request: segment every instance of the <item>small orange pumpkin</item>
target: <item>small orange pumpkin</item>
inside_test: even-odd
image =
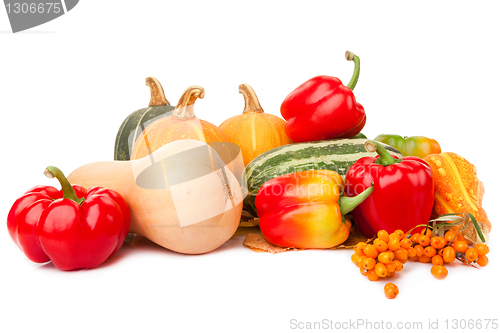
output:
[[[244,96],[245,102],[245,107],[242,114],[230,118],[224,121],[219,127],[224,133],[230,142],[237,144],[240,148],[242,153],[245,166],[249,164],[254,158],[271,149],[284,145],[292,143],[285,132],[285,121],[277,116],[270,114],[264,112],[252,87],[246,83],[239,86],[239,92]]]
[[[192,139],[204,142],[208,144],[215,142],[227,142],[227,139],[223,132],[216,126],[206,121],[197,118],[194,113],[193,109],[196,99],[200,99],[204,98],[205,92],[203,88],[199,86],[191,86],[185,90],[172,114],[166,117],[159,118],[148,125],[138,137],[134,145],[131,156],[131,160],[142,158],[150,154],[159,148],[170,142],[183,139]]]

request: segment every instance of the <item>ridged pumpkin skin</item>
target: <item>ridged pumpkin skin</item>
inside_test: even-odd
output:
[[[135,142],[131,156],[131,160],[142,158],[150,154],[167,143],[183,139],[191,139],[200,141],[209,144],[213,142],[226,142],[227,138],[218,127],[206,121],[198,119],[194,114],[193,110],[193,106],[196,99],[205,97],[203,88],[196,86],[192,86],[185,91],[179,101],[176,108],[171,115],[158,119],[148,125],[138,137]]]
[[[253,89],[248,84],[241,84],[238,91],[242,93],[245,99],[245,108],[243,114],[234,116],[224,121],[219,127],[226,136],[229,141],[239,146],[241,150],[245,166],[249,164],[254,158],[271,149],[292,143],[285,132],[285,128],[286,122],[278,116],[266,113],[262,109]]]
[[[135,141],[137,140],[137,136],[143,131],[149,121],[151,121],[156,118],[166,116],[172,112],[175,108],[166,99],[161,85],[158,80],[152,77],[146,78],[146,84],[151,88],[151,98],[149,107],[140,109],[130,114],[122,123],[117,133],[115,141],[114,156],[114,160],[130,160],[130,153]]]
[[[478,178],[475,166],[459,155],[454,153],[430,154],[423,159],[432,167],[435,188],[434,215],[440,215],[452,213],[461,213],[466,212],[470,213],[480,222],[482,222],[489,232],[491,228],[491,224],[482,205],[482,201],[484,193],[484,185]]]

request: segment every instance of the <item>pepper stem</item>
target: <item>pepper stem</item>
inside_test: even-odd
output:
[[[74,189],[66,178],[61,170],[56,167],[52,166],[48,166],[44,171],[44,175],[50,178],[56,178],[60,183],[62,188],[63,194],[63,198],[72,200],[76,202],[80,205],[84,202],[85,198],[78,198]]]
[[[343,216],[346,214],[350,212],[362,202],[373,192],[374,184],[372,183],[370,187],[366,189],[358,195],[353,197],[341,196],[338,201],[339,203],[341,214]]]
[[[199,86],[194,85],[187,88],[180,98],[178,103],[175,109],[172,114],[172,118],[182,120],[186,120],[191,119],[196,117],[194,113],[193,108],[196,99],[200,98],[200,99],[204,98],[205,92],[203,88]]]
[[[152,77],[147,77],[146,80],[146,85],[149,86],[151,93],[151,97],[150,101],[149,106],[159,106],[170,105],[169,101],[167,100],[165,96],[164,91],[160,83],[156,78]]]
[[[366,141],[364,146],[365,146],[366,151],[371,152],[376,152],[379,156],[375,161],[375,163],[384,166],[388,166],[403,161],[400,159],[395,159],[381,144],[376,141],[369,140],[367,141]]]
[[[245,107],[243,113],[260,113],[264,112],[260,104],[255,92],[251,86],[247,84],[241,84],[239,87],[239,93],[241,93],[244,97],[245,103]]]
[[[354,71],[351,79],[347,86],[349,89],[353,90],[355,87],[357,83],[359,77],[360,71],[360,61],[359,57],[354,54],[354,53],[350,51],[346,51],[345,56],[346,60],[350,61],[354,61],[355,65]]]

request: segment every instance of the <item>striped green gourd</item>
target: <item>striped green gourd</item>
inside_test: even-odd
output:
[[[175,108],[175,107],[171,105],[165,97],[163,89],[159,81],[151,76],[146,79],[146,85],[149,86],[151,93],[151,99],[149,105],[149,107],[140,109],[130,114],[122,123],[117,133],[115,141],[114,156],[114,160],[130,160],[130,153],[136,139],[146,126],[150,122],[160,117],[170,115]]]
[[[260,155],[250,162],[246,167],[243,175],[246,179],[248,194],[244,203],[245,210],[256,216],[256,210],[254,205],[255,197],[259,189],[265,182],[281,175],[300,171],[324,169],[337,171],[344,179],[349,167],[359,159],[366,156],[376,156],[376,152],[366,152],[364,145],[367,139],[361,138],[351,139],[337,139],[311,142],[297,143],[282,146],[268,151]],[[380,143],[392,154],[402,158],[402,154],[396,149],[388,145]]]

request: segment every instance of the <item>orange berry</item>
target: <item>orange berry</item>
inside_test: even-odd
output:
[[[389,239],[396,238],[397,238],[397,237],[394,232],[389,235]]]
[[[410,239],[411,239],[412,243],[418,243],[418,240],[421,235],[420,233],[416,233],[412,235]]]
[[[430,241],[430,245],[436,249],[440,249],[445,247],[446,243],[445,239],[442,237],[434,236],[436,237],[432,237]]]
[[[469,262],[473,262],[477,260],[478,258],[478,253],[476,249],[474,248],[470,248],[466,250],[465,255],[465,256]]]
[[[378,261],[381,263],[386,264],[390,262],[394,259],[392,254],[388,252],[383,252],[378,255]]]
[[[384,290],[385,296],[389,299],[394,299],[399,293],[399,288],[393,283],[388,283],[384,286]]]
[[[430,240],[429,236],[425,235],[421,235],[418,240],[418,244],[424,247],[428,246],[430,244]]]
[[[444,238],[447,243],[449,243],[455,238],[456,232],[453,230],[449,230],[445,233]]]
[[[425,251],[423,246],[421,245],[416,245],[412,248],[414,248],[416,252],[416,256],[419,257],[424,255],[424,251]]]
[[[426,227],[426,228],[422,230],[421,235],[425,235],[429,237],[429,240],[432,236],[432,229]]]
[[[356,244],[354,248],[355,253],[361,253],[363,252],[363,248],[367,245],[365,242],[360,242]]]
[[[357,253],[355,253],[351,255],[351,260],[353,264],[356,264],[358,260],[359,254]]]
[[[432,258],[424,255],[425,256],[422,256],[418,257],[418,261],[422,263],[428,263],[432,261]]]
[[[366,245],[363,249],[363,253],[368,257],[372,258],[376,258],[378,256],[378,252],[376,248],[372,245]]]
[[[443,256],[443,261],[446,263],[450,263],[454,261],[456,257],[456,252],[454,248],[450,246],[448,246],[444,248],[442,258]]]
[[[476,262],[479,266],[483,267],[487,265],[489,260],[488,259],[486,255],[479,255],[477,260]]]
[[[380,230],[379,232],[378,230],[377,236],[379,239],[387,243],[389,240],[389,235],[387,231],[385,230]]]
[[[446,278],[448,274],[448,270],[444,266],[440,265],[433,265],[431,269],[431,273],[434,277],[438,279],[442,279]]]
[[[400,249],[400,243],[399,239],[395,238],[392,238],[388,243],[388,249],[392,251],[397,250],[399,247]]]
[[[403,268],[403,263],[398,260],[395,260],[391,262],[394,263],[394,264],[396,268],[395,270],[397,271],[401,271]]]
[[[473,247],[477,250],[478,254],[483,256],[488,254],[489,252],[489,248],[486,244],[480,243],[477,244]]]
[[[394,235],[396,236],[398,240],[402,240],[405,236],[405,233],[401,230],[399,229],[394,231]]]
[[[416,252],[415,248],[411,247],[407,249],[408,253],[408,257],[413,257],[417,256],[417,250]]]
[[[374,240],[373,245],[377,250],[379,253],[383,252],[387,250],[388,246],[386,242],[378,238]]]
[[[371,281],[377,281],[379,278],[380,277],[376,274],[375,269],[372,269],[368,271],[366,277],[367,275],[367,278]]]
[[[400,241],[400,245],[402,248],[409,249],[412,245],[412,243],[411,239],[407,238],[405,238]]]
[[[388,273],[391,273],[396,271],[396,265],[394,261],[392,261],[390,262],[385,264],[385,265],[387,269]]]
[[[461,230],[459,233],[458,231],[457,238],[456,236],[455,240],[460,241],[465,241],[465,239]]]
[[[453,244],[453,248],[454,248],[456,252],[465,253],[469,247],[467,243],[466,242],[462,240],[463,241],[455,241]]]
[[[358,268],[362,267],[362,263],[367,257],[364,255],[358,255],[357,260],[355,264]]]
[[[387,276],[386,277],[386,278],[390,278],[394,277],[396,273],[394,272],[396,271],[391,271],[393,272],[388,272]]]
[[[429,257],[431,258],[436,255],[437,252],[435,248],[431,246],[426,246],[428,247],[425,247],[424,251],[424,255]]]
[[[443,258],[439,255],[436,255],[432,257],[432,264],[435,265],[443,265],[444,263],[444,262]]]
[[[360,273],[364,276],[367,276],[368,272],[369,271],[365,270],[362,266],[360,269]]]
[[[381,264],[380,262],[375,265],[375,271],[378,276],[382,278],[386,277],[388,273],[387,267],[382,263]]]
[[[404,248],[400,248],[394,251],[395,257],[395,259],[403,261],[408,259],[408,250],[407,250]]]
[[[415,262],[419,261],[419,257],[415,255],[416,256],[409,256],[408,259]]]
[[[376,263],[376,260],[373,258],[367,258],[362,261],[362,268],[363,268],[368,271],[369,270],[375,267]]]

